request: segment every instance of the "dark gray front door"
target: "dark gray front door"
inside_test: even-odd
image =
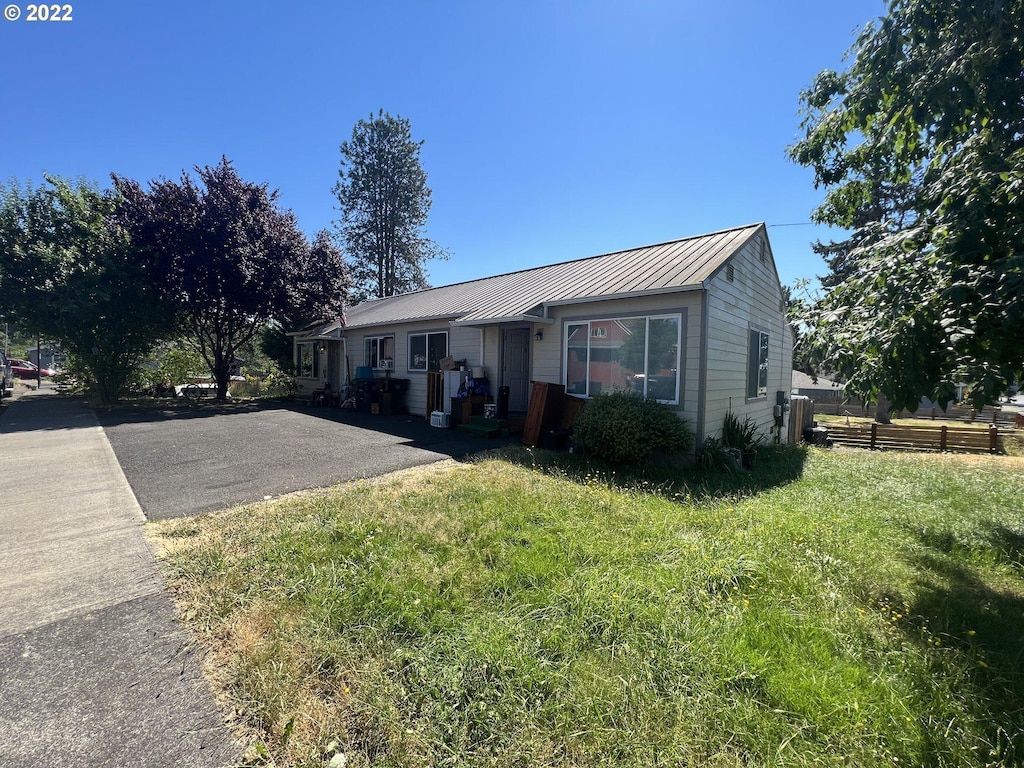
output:
[[[529,355],[530,329],[505,329],[503,337],[502,383],[510,388],[509,410],[514,412],[519,411],[524,413],[527,409],[529,394],[529,375],[530,365]]]

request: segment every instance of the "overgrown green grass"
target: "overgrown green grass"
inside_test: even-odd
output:
[[[758,472],[710,479],[654,468],[645,479],[590,475],[574,458],[527,452],[363,482],[202,518],[153,525],[186,619],[210,649],[209,667],[239,718],[265,746],[265,762],[313,767],[342,752],[349,766],[882,766],[1012,766],[1024,762],[1024,463],[1014,459],[839,453],[763,450]]]

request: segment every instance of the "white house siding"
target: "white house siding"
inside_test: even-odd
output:
[[[501,329],[495,326],[484,327],[484,340],[482,364],[485,368],[492,385],[492,395],[496,395],[496,388],[503,383],[496,379],[501,369],[500,350]]]
[[[775,441],[774,410],[777,391],[784,391],[787,398],[791,388],[792,354],[791,332],[780,304],[782,295],[770,248],[765,248],[762,262],[762,235],[753,238],[708,281],[707,306],[707,340],[705,394],[705,409],[702,420],[703,435],[719,435],[725,415],[730,409],[741,419],[748,416],[756,420],[766,437]],[[769,333],[769,359],[767,397],[747,399],[748,333],[752,326]],[[732,266],[733,280],[728,280],[729,266]],[[785,440],[787,431],[783,428],[781,440]]]
[[[366,354],[366,339],[375,336],[394,336],[394,370],[390,375],[399,379],[409,379],[409,391],[406,396],[406,405],[410,414],[422,414],[426,412],[427,402],[427,375],[425,371],[409,371],[409,336],[413,334],[446,331],[449,336],[449,350],[451,354],[454,344],[459,347],[467,342],[458,335],[462,329],[452,329],[446,321],[431,321],[424,323],[412,323],[396,327],[364,328],[350,328],[345,330],[345,337],[348,341],[348,356],[353,376],[357,367],[367,365]],[[374,375],[378,378],[384,377],[383,372],[377,370]],[[471,333],[478,338],[480,334]]]
[[[395,347],[393,376],[410,380],[409,392],[406,396],[406,403],[411,414],[425,414],[427,401],[427,375],[423,371],[409,371],[409,338],[411,334],[441,331],[446,331],[449,336],[449,354],[459,360],[466,360],[466,367],[483,366],[492,383],[493,395],[497,395],[498,379],[501,369],[501,328],[497,326],[452,326],[446,321],[432,321],[426,323],[406,324],[393,328],[348,329],[345,333],[348,343],[348,353],[352,374],[357,367],[366,365],[366,338],[378,336],[394,336]],[[378,371],[375,375],[379,377],[383,374]],[[309,389],[316,385],[312,382]]]
[[[682,314],[683,350],[680,372],[680,404],[672,408],[696,430],[698,412],[701,311],[701,290],[678,293],[652,295],[646,297],[593,302],[553,307],[548,314],[556,320],[553,326],[536,326],[534,330],[544,329],[544,340],[533,343],[533,380],[564,384],[564,341],[567,324],[578,321],[620,317],[665,314]]]
[[[495,372],[494,363],[486,352],[486,344],[489,336],[496,336],[495,329],[475,326],[455,326],[449,330],[449,353],[458,360],[466,360],[467,369],[476,366],[482,366],[487,369],[487,374],[493,377]]]

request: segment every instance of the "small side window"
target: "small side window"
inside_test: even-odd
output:
[[[767,397],[769,353],[769,334],[757,329],[750,329],[749,334],[747,390],[746,394],[747,398]]]

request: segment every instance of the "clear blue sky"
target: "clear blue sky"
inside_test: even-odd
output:
[[[18,0],[23,19],[0,24],[0,179],[38,182],[44,172],[93,179],[106,186],[112,171],[144,182],[229,157],[244,178],[271,184],[310,235],[337,217],[332,189],[337,178],[339,147],[357,121],[382,109],[410,120],[434,197],[426,234],[451,252],[451,261],[429,263],[430,279],[438,285],[761,221],[773,225],[802,223],[821,199],[810,172],[787,161],[784,150],[799,135],[798,95],[820,69],[843,67],[843,56],[867,22],[885,13],[883,0],[734,0],[725,4],[703,0],[475,1],[385,0],[373,1],[79,0],[69,22],[27,22],[27,3]],[[808,244],[829,231],[809,226],[774,226],[769,230],[783,283],[825,271]]]

